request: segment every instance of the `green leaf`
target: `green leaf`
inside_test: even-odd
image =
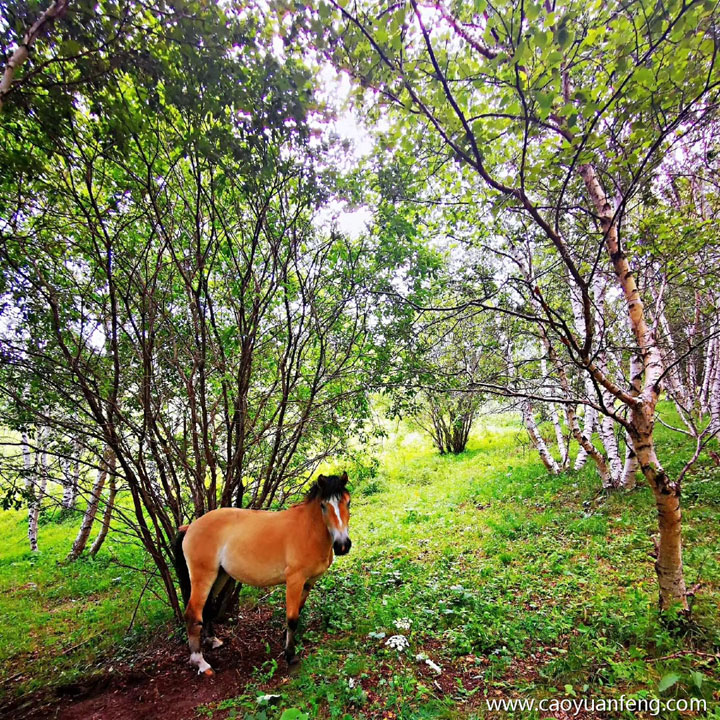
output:
[[[658,686],[659,692],[663,692],[674,685],[680,680],[680,676],[675,673],[671,672],[666,674],[662,677]]]
[[[285,710],[280,717],[280,720],[308,720],[308,714],[303,712],[297,708],[290,708]]]
[[[651,70],[645,67],[640,67],[635,70],[635,78],[637,82],[643,85],[650,86],[654,86],[654,82],[655,78]]]
[[[558,44],[564,49],[570,45],[573,39],[573,35],[567,29],[563,24],[559,29],[557,35]]]
[[[547,59],[548,65],[551,66],[559,66],[563,59],[563,54],[556,50],[551,52]]]
[[[82,51],[83,47],[80,42],[72,39],[68,39],[63,42],[60,47],[60,51],[62,55],[66,57],[73,56],[78,54]]]

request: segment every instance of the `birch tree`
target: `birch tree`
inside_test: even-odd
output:
[[[28,512],[28,538],[31,552],[38,552],[38,521],[47,485],[48,477],[47,451],[44,445],[47,439],[47,428],[42,427],[38,432],[35,453],[36,461],[34,474],[26,478],[26,490],[29,497]]]
[[[718,98],[716,7],[698,3],[624,5],[608,3],[427,5],[411,0],[383,8],[371,3],[346,4],[333,1],[318,12],[334,17],[322,34],[313,26],[313,42],[336,64],[358,79],[358,100],[393,116],[396,153],[430,145],[446,154],[460,179],[447,184],[463,199],[524,220],[543,238],[543,248],[564,271],[579,299],[582,313],[579,331],[564,308],[555,303],[551,282],[538,283],[530,292],[542,309],[524,317],[552,337],[551,347],[561,349],[563,360],[591,379],[594,397],[581,399],[627,431],[640,468],[655,497],[658,514],[656,561],[660,606],[688,608],[682,557],[680,496],[682,475],[671,479],[660,462],[654,440],[656,410],[666,372],[657,336],[648,320],[648,308],[638,287],[623,229],[631,200],[650,184],[664,154],[672,151],[675,138],[713,121]],[[620,294],[632,341],[630,352],[642,359],[642,372],[632,384],[620,382],[597,361],[602,339],[598,338],[591,289],[598,270],[612,274],[614,291]],[[502,313],[512,310],[482,295],[473,300],[474,307]],[[576,418],[570,422],[579,441],[582,437]],[[704,331],[697,326],[693,344]]]

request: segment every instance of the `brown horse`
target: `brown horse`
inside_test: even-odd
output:
[[[346,488],[348,477],[344,472],[342,476],[320,476],[310,489],[304,501],[284,511],[261,511],[233,508],[222,508],[211,511],[181,529],[175,541],[175,565],[186,605],[185,616],[191,654],[190,663],[198,667],[198,672],[210,675],[214,673],[201,654],[201,632],[205,630],[206,639],[213,648],[223,645],[212,632],[214,603],[207,600],[216,596],[230,577],[241,583],[262,587],[285,584],[287,628],[285,643],[285,657],[290,666],[298,661],[295,651],[295,633],[300,612],[314,583],[330,567],[334,554],[343,555],[349,552],[351,543],[348,532],[350,496]]]

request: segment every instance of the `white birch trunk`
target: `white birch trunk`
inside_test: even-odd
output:
[[[595,407],[586,405],[582,433],[591,443],[598,421],[598,413]],[[586,463],[588,456],[587,450],[581,445],[575,460],[574,469],[577,470],[582,469]],[[588,399],[592,399],[595,393],[595,389],[591,377],[585,373],[584,380],[585,394]]]
[[[720,363],[716,358],[714,376],[711,386],[709,407],[711,420],[710,421],[711,432],[720,432]]]
[[[581,431],[575,410],[575,406],[571,403],[565,405],[568,425],[573,436],[578,443],[593,460],[604,488],[611,487],[612,483],[612,478],[608,464],[604,456],[595,447],[592,443],[591,438],[586,437]],[[567,375],[563,366],[551,345],[547,343],[547,352],[554,365],[564,396],[568,399],[572,397],[570,385]]]
[[[63,460],[63,484],[64,488],[62,502],[62,508],[68,510],[74,508],[76,501],[80,468],[80,459],[76,456],[72,464],[72,470],[70,470],[70,459]],[[76,453],[80,450],[76,443],[74,449]]]
[[[531,402],[529,398],[523,398],[521,401],[521,409],[523,422],[533,445],[537,450],[543,463],[550,474],[560,474],[560,468],[550,452],[535,423]],[[516,376],[516,371],[512,355],[512,344],[510,340],[507,349],[507,363],[509,376],[515,378]],[[550,348],[548,340],[544,337],[543,342],[546,352],[550,353]]]
[[[595,298],[596,315],[595,322],[596,336],[599,349],[597,355],[597,366],[604,375],[609,375],[609,367],[606,348],[605,306],[605,296],[608,284],[596,273],[592,286]],[[622,476],[623,468],[620,458],[618,446],[614,431],[615,421],[608,415],[603,415],[598,426],[598,432],[604,447],[610,473],[610,487],[619,487]],[[611,412],[615,410],[615,397],[606,389],[602,394],[603,404]]]
[[[703,381],[700,399],[700,411],[702,415],[707,415],[710,411],[710,404],[714,379],[718,369],[718,360],[720,345],[720,340],[716,337],[712,337],[707,345],[706,349],[703,374]],[[712,327],[712,332],[717,332],[717,323]]]
[[[549,408],[552,423],[554,428],[558,450],[561,460],[560,465],[563,470],[567,468],[569,460],[569,449],[566,445],[556,404],[551,403]],[[541,371],[544,378],[548,378],[546,357],[541,358]]]
[[[712,337],[705,348],[705,361],[703,364],[703,378],[702,387],[700,390],[700,415],[707,415],[710,410],[710,388],[712,387],[713,375],[717,366],[715,359],[715,349],[717,345],[718,338]],[[718,325],[713,325],[711,332],[716,332]]]
[[[48,474],[47,463],[47,454],[45,448],[45,443],[47,436],[47,432],[44,428],[39,431],[37,442],[39,450],[36,454],[39,456],[39,465],[37,474],[34,480],[31,480],[30,488],[33,496],[28,509],[28,536],[30,547],[32,552],[38,552],[38,522],[41,505],[44,495],[47,483]]]
[[[585,406],[585,413],[582,433],[587,439],[591,440],[595,429],[598,417],[597,410],[593,407],[589,406]],[[575,471],[583,468],[586,463],[588,456],[587,450],[581,444],[574,465]],[[592,381],[586,375],[586,395],[593,390]],[[588,391],[588,385],[590,385],[590,389]]]
[[[551,404],[550,407],[551,417],[555,432],[558,449],[561,459],[560,465],[562,470],[566,470],[569,466],[570,459],[569,456],[569,444],[566,443],[560,420],[559,413],[556,404]]]
[[[536,425],[533,414],[531,400],[525,399],[522,403],[522,415],[524,424],[531,440],[548,472],[554,475],[559,474],[560,468],[550,452]]]
[[[619,486],[627,490],[633,489],[637,483],[637,473],[640,469],[637,457],[630,434],[626,432],[625,435],[626,449],[625,460]],[[630,361],[630,383],[631,393],[634,397],[638,397],[642,391],[642,382],[644,371],[642,355],[632,354]]]
[[[637,457],[632,444],[632,440],[627,433],[625,437],[626,447],[626,451],[625,460],[620,485],[623,489],[630,490],[636,487],[637,480],[636,476],[639,469],[639,465]]]
[[[694,321],[688,330],[688,342],[690,346],[694,345],[698,336],[700,331],[701,311],[702,300],[699,291],[695,290],[695,310]],[[691,353],[687,358],[688,378],[688,388],[691,398],[696,397],[699,383],[698,383],[696,359],[695,354]]]
[[[674,350],[674,341],[664,309],[661,309],[659,313],[659,324],[662,330],[667,344],[667,348],[664,359],[665,367],[670,368],[666,376],[668,389],[674,398],[687,409],[690,409],[692,405],[692,396],[688,391],[682,378],[680,367],[676,362],[676,354]]]
[[[609,466],[604,456],[595,447],[592,443],[590,438],[586,437],[581,430],[577,418],[571,406],[568,406],[568,415],[573,435],[581,447],[594,461],[604,489],[608,489],[612,487],[613,480]]]
[[[618,487],[622,476],[623,468],[619,455],[619,450],[616,436],[614,430],[614,420],[608,416],[603,416],[598,428],[598,432],[602,441],[610,471],[611,477],[611,487]],[[614,409],[614,398],[608,396],[608,394],[604,394],[604,401],[607,408]]]
[[[575,281],[571,273],[568,270],[570,301],[573,315],[574,327],[581,338],[585,331],[583,310],[581,300],[577,295]],[[592,407],[586,405],[582,434],[590,442],[597,423],[597,411]],[[580,445],[573,469],[578,470],[583,468],[589,455],[586,447],[581,444]],[[585,395],[589,400],[593,400],[595,388],[588,374],[584,378]]]
[[[22,43],[15,49],[6,66],[0,82],[0,111],[2,109],[5,96],[9,92],[17,70],[25,63],[36,40],[56,18],[61,17],[67,10],[69,0],[56,0],[35,22],[25,34]]]
[[[32,460],[28,437],[26,432],[22,432],[22,448],[23,462],[25,473],[25,489],[29,490],[33,487],[32,470]]]

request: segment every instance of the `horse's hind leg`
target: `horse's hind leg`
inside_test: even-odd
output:
[[[220,647],[225,643],[215,636],[214,622],[222,608],[222,593],[230,576],[221,569],[203,608],[203,628],[206,643],[210,644],[212,649]]]
[[[204,660],[201,650],[201,636],[203,628],[203,610],[218,572],[200,575],[191,572],[191,595],[185,613],[185,617],[188,636],[188,641],[191,653],[190,662],[198,667],[198,672],[208,675],[213,675],[212,667]]]

